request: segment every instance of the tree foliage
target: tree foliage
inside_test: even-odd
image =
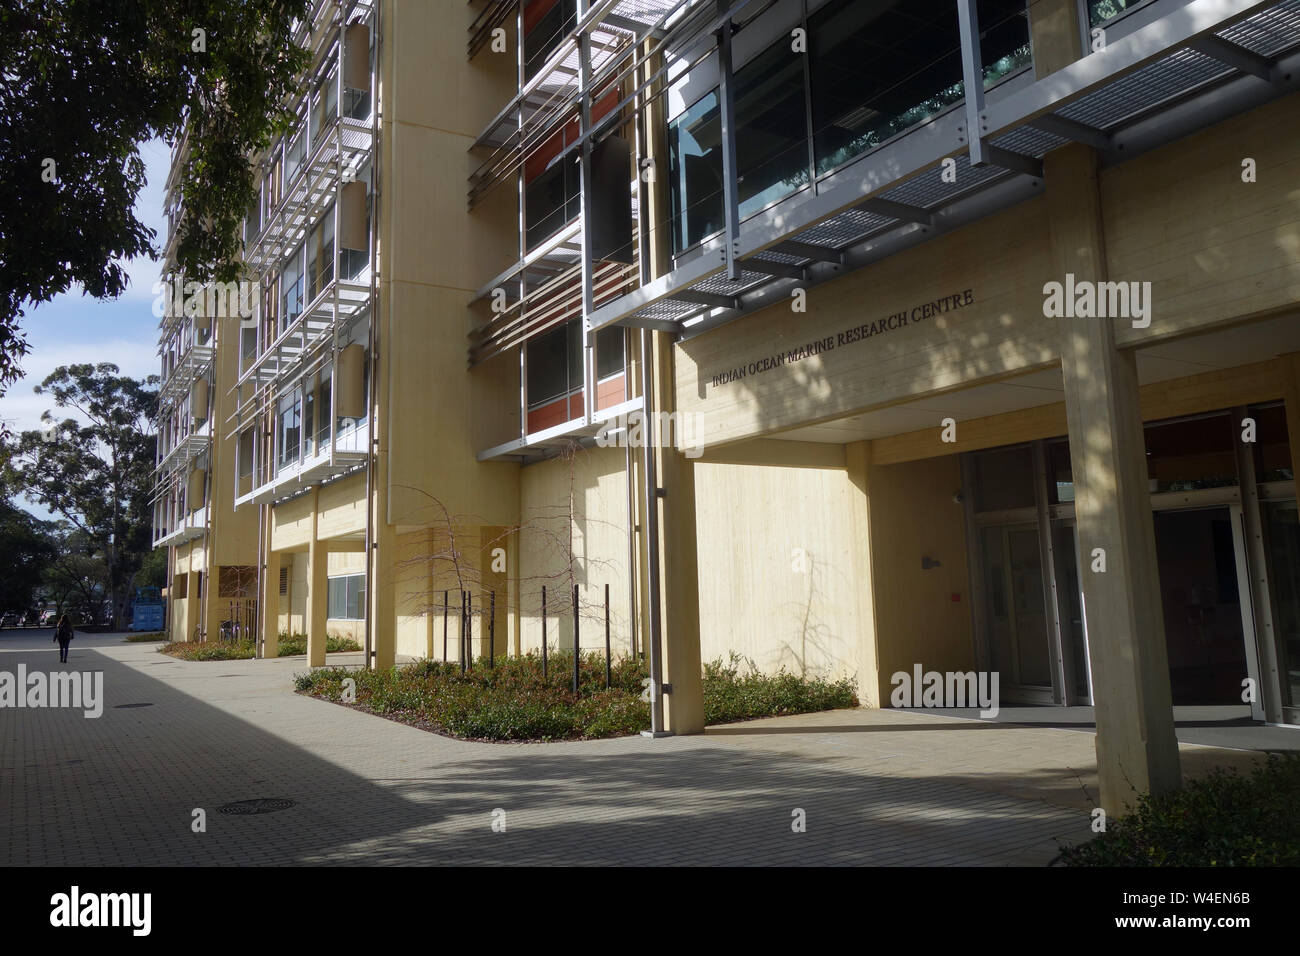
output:
[[[178,226],[177,263],[188,279],[229,281],[239,276],[239,225],[255,196],[250,158],[290,123],[284,101],[308,55],[292,38],[294,19],[305,16],[310,0],[6,0],[0,7],[0,181],[6,185],[0,192],[0,391],[18,376],[17,361],[27,349],[18,324],[26,308],[78,286],[97,298],[120,296],[128,281],[121,259],[156,254],[154,233],[135,216],[133,206],[146,178],[138,144],[160,137],[174,144],[189,126],[180,150],[177,185],[186,214]]]
[[[47,523],[39,520],[4,497],[0,502],[0,573],[0,611],[24,612],[36,606],[36,598],[47,567],[54,556],[54,543]]]
[[[85,551],[97,551],[105,563],[106,587],[113,602],[114,624],[119,624],[136,573],[151,551],[151,492],[156,443],[154,420],[157,404],[156,375],[142,381],[118,374],[118,366],[103,363],[66,366],[54,370],[35,391],[53,398],[56,406],[72,413],[53,429],[26,431],[19,438],[10,465],[12,482],[31,498],[62,518],[91,545]]]

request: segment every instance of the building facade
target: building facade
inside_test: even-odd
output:
[[[1233,0],[948,0],[866,3],[856,0],[482,0],[475,2],[321,2],[300,34],[316,61],[302,88],[299,127],[257,161],[262,190],[245,235],[258,296],[252,318],[214,320],[211,345],[194,323],[164,321],[165,403],[183,424],[160,452],[159,542],[174,545],[173,633],[213,635],[229,605],[189,606],[197,575],[254,579],[259,653],[273,657],[280,632],[307,632],[310,664],[324,664],[327,633],[355,633],[373,667],[408,658],[510,653],[602,644],[607,619],[615,648],[650,660],[656,729],[702,730],[701,661],[738,652],[762,667],[855,678],[865,705],[887,706],[895,673],[998,671],[1004,702],[1095,706],[1104,805],[1119,808],[1132,791],[1178,785],[1172,704],[1238,704],[1268,723],[1300,724],[1300,539],[1292,455],[1300,430],[1300,94],[1300,3]]]

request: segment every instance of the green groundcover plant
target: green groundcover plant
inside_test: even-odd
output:
[[[1183,788],[1161,797],[1141,796],[1133,813],[1109,822],[1106,832],[1085,843],[1062,847],[1061,862],[1071,866],[1170,866],[1179,867],[1300,866],[1300,776],[1300,756],[1271,754],[1247,774],[1218,768],[1202,779],[1188,782]]]
[[[490,668],[484,658],[462,675],[459,664],[425,661],[377,672],[330,667],[296,676],[296,686],[301,693],[343,703],[345,678],[355,680],[355,706],[384,716],[460,738],[499,741],[586,739],[631,735],[650,728],[649,704],[642,700],[643,681],[648,675],[644,662],[627,658],[612,662],[610,688],[605,687],[605,666],[602,654],[582,655],[579,662],[579,694],[572,693],[573,654],[560,652],[550,656],[545,678],[539,655],[498,658]],[[830,681],[780,672],[774,675],[741,672],[735,654],[727,665],[715,660],[704,668],[705,721],[713,723],[858,706],[851,680]]]
[[[251,639],[234,641],[184,642],[164,644],[158,651],[188,661],[216,661],[250,659],[256,656],[255,644]],[[303,634],[281,635],[277,656],[282,657],[303,655],[307,653],[307,637]],[[328,635],[326,643],[326,653],[361,650],[360,644],[351,639]]]
[[[277,656],[281,657],[306,655],[308,639],[306,633],[297,633],[290,635],[283,632],[279,635],[278,651]],[[326,653],[333,653],[347,651],[359,651],[363,649],[354,639],[333,635],[327,635],[326,642]]]
[[[145,633],[131,634],[124,639],[128,642],[136,643],[153,642],[162,642],[166,640],[166,635],[161,632],[149,632]]]

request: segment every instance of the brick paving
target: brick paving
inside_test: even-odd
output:
[[[0,710],[0,865],[445,864],[1044,865],[1056,855],[1057,840],[1085,840],[1096,785],[1092,735],[1053,728],[1013,727],[892,711],[842,711],[711,728],[706,735],[650,740],[643,737],[551,744],[479,744],[456,741],[292,693],[292,675],[306,669],[305,659],[190,663],[159,655],[154,644],[125,644],[116,636],[81,636],[74,642],[68,668],[104,671],[105,709],[99,720],[68,710]],[[57,669],[57,654],[46,633],[6,632],[0,636],[0,670]],[[278,796],[296,801],[291,809],[256,817],[217,813],[226,802]],[[207,832],[192,833],[193,810],[206,810]],[[806,813],[807,832],[791,831],[795,808]],[[1240,762],[1246,755],[1216,751],[1195,755]],[[491,828],[496,809],[505,810],[505,833]]]

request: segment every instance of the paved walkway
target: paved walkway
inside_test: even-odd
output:
[[[1056,840],[1085,840],[1096,786],[1092,735],[1049,727],[1002,726],[951,717],[889,711],[843,711],[717,727],[698,737],[507,745],[463,743],[292,693],[292,675],[306,668],[305,659],[190,663],[159,655],[154,644],[128,644],[108,635],[77,637],[68,668],[104,672],[106,706],[99,720],[68,710],[0,710],[0,865],[207,864],[926,864],[1043,865],[1056,855]],[[58,668],[49,633],[2,632],[0,671]],[[292,808],[255,817],[217,813],[225,803],[263,797],[293,799]],[[1245,762],[1252,755],[1184,745],[1185,763]],[[194,809],[206,810],[206,833],[190,830]],[[791,832],[795,808],[806,812],[807,832]],[[491,828],[496,809],[505,810],[506,832]]]

